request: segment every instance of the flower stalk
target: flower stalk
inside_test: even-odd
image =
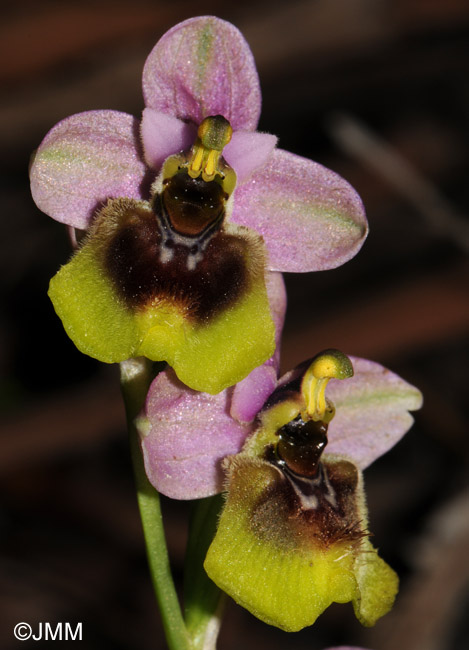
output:
[[[172,578],[163,524],[159,494],[149,482],[145,472],[138,434],[134,422],[143,404],[153,376],[151,362],[141,356],[121,363],[121,384],[126,410],[130,437],[131,453],[135,477],[138,503],[141,517],[148,560],[152,582],[162,619],[166,637],[170,650],[190,650],[191,646]]]
[[[163,622],[166,637],[170,650],[215,650],[225,599],[223,592],[208,578],[203,567],[204,558],[215,534],[217,519],[222,506],[222,495],[194,501],[186,553],[184,590],[185,616],[183,617],[171,573],[158,491],[149,483],[145,470],[139,436],[134,423],[142,408],[155,373],[154,364],[144,357],[140,357],[121,362],[121,385],[127,416],[130,439],[131,453],[137,492],[137,497],[143,529],[147,555],[152,582]]]

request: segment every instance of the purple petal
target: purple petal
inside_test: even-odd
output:
[[[163,35],[146,60],[143,73],[143,90],[146,106],[170,115],[199,124],[207,116],[220,114],[229,120],[234,130],[255,130],[260,114],[260,87],[253,56],[242,34],[231,24],[212,16],[206,16],[189,19],[177,25]]]
[[[235,386],[230,412],[232,417],[241,422],[248,422],[252,421],[265,402],[275,389],[277,384],[277,370],[268,362],[256,368],[244,379]]]
[[[228,411],[232,391],[226,390],[216,395],[193,391],[180,382],[171,369],[159,374],[151,385],[147,398],[144,417],[138,421],[147,476],[156,489],[170,497],[180,499],[202,498],[221,491],[223,480],[221,462],[225,456],[238,453],[250,429],[231,418]]]
[[[326,394],[336,407],[336,414],[329,426],[329,441],[326,452],[346,456],[353,460],[361,469],[365,468],[396,444],[413,424],[413,418],[407,411],[419,409],[422,404],[422,396],[418,390],[393,373],[377,363],[357,358],[351,357],[355,373],[352,378],[344,380],[330,380]]]
[[[195,125],[184,122],[175,117],[147,107],[143,112],[141,127],[141,133],[145,156],[146,161],[149,166],[155,169],[159,169],[166,158],[171,155],[190,148],[196,137],[196,130]]]
[[[286,308],[286,291],[282,275],[278,273],[266,273],[266,284],[271,311],[276,330],[276,350],[273,356],[261,366],[257,367],[244,379],[234,387],[231,403],[231,416],[241,422],[248,422],[252,421],[276,387],[280,355],[280,343]]]
[[[362,203],[358,195],[348,183],[335,173],[314,162],[278,149],[272,154],[267,165],[253,174],[250,180],[236,189],[232,220],[255,230],[263,236],[270,257],[269,264],[271,270],[295,272],[321,270],[335,268],[350,259],[358,252],[367,234],[367,224]]]
[[[47,134],[37,151],[30,172],[32,195],[38,207],[47,214],[56,220],[79,229],[85,229],[97,208],[109,198],[126,197],[138,199],[142,198],[140,188],[146,169],[139,150],[138,121],[130,115],[114,111],[92,111],[74,115],[60,122]]]
[[[272,316],[275,327],[276,337],[275,335],[276,345],[276,350],[272,358],[272,364],[278,372],[280,362],[280,345],[287,304],[287,297],[285,285],[282,274],[274,272],[267,272],[265,276],[267,293]]]
[[[232,139],[228,145],[223,149],[223,156],[228,164],[235,170],[238,184],[247,180],[255,170],[266,164],[277,143],[277,137],[273,135],[265,133],[242,131],[237,131],[233,133]]]

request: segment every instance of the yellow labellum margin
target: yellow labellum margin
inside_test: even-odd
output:
[[[247,229],[230,224],[223,226],[220,233],[243,262],[244,277],[236,297],[218,309],[206,305],[206,312],[193,317],[194,308],[186,296],[172,295],[170,280],[165,284],[166,296],[162,290],[156,296],[138,297],[142,304],[132,304],[132,295],[126,300],[118,284],[127,281],[113,276],[111,267],[120,250],[115,238],[121,233],[129,231],[136,225],[141,233],[143,245],[147,247],[146,232],[139,227],[144,223],[152,233],[154,215],[148,202],[123,199],[110,201],[97,217],[81,248],[51,280],[49,295],[68,335],[81,351],[101,361],[111,363],[142,355],[154,361],[167,361],[186,385],[200,391],[216,393],[244,378],[250,371],[268,359],[274,352],[274,329],[265,287],[264,274],[265,263],[261,238]],[[211,277],[207,273],[198,279],[202,290]],[[154,284],[153,269],[145,273],[150,273],[149,284]],[[151,264],[156,258],[154,251],[150,250]],[[113,240],[116,251],[109,249]]]
[[[208,552],[204,566],[211,579],[237,602],[263,621],[287,631],[297,631],[314,623],[318,616],[333,602],[341,603],[352,602],[357,618],[366,626],[372,625],[391,608],[398,588],[398,579],[395,573],[377,554],[368,539],[366,506],[364,497],[362,475],[356,465],[343,457],[324,454],[313,477],[304,478],[284,468],[285,463],[279,462],[279,430],[299,417],[305,403],[300,391],[294,396],[289,390],[288,399],[277,402],[260,414],[260,426],[241,453],[227,461],[227,498],[216,535]],[[299,452],[299,464],[305,463],[305,448]],[[312,428],[321,429],[322,423],[313,423]]]
[[[352,601],[356,616],[363,625],[371,626],[392,607],[398,587],[398,575],[379,557],[366,536],[365,507],[360,473],[350,462],[330,456],[323,461],[329,473],[335,472],[336,476],[352,476],[355,469],[358,482],[353,489],[356,528],[344,528],[342,537],[337,530],[332,538],[328,538],[328,531],[315,530],[312,522],[295,502],[289,486],[279,470],[263,460],[251,458],[246,454],[241,454],[229,463],[228,495],[216,535],[207,555],[204,566],[210,578],[239,604],[263,621],[287,631],[297,631],[314,623],[319,615],[333,602],[344,603]]]

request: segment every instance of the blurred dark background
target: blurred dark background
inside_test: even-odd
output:
[[[165,647],[146,567],[116,370],[82,356],[67,338],[46,296],[48,280],[70,255],[65,229],[38,211],[30,198],[27,174],[29,156],[51,126],[71,113],[105,107],[139,115],[143,106],[140,85],[143,62],[156,40],[173,24],[197,14],[216,14],[241,28],[256,56],[264,97],[260,130],[278,134],[281,147],[314,159],[339,172],[358,189],[367,209],[371,233],[361,253],[344,267],[329,272],[288,277],[289,307],[283,349],[284,370],[323,348],[333,346],[383,363],[423,390],[426,403],[407,438],[366,472],[373,542],[401,577],[401,592],[393,612],[372,629],[363,629],[355,620],[350,605],[332,606],[312,628],[292,636],[266,626],[230,602],[220,640],[219,649],[256,648],[314,650],[345,643],[383,650],[464,650],[469,646],[467,607],[469,599],[468,434],[468,223],[469,5],[463,0],[313,0],[229,2],[145,1],[4,0],[0,27],[1,217],[1,314],[0,541],[0,648],[17,648],[12,629],[17,622],[82,622],[84,649],[149,650]],[[186,534],[187,504],[164,501],[174,573],[180,581]],[[50,643],[28,641],[23,646],[48,647]]]

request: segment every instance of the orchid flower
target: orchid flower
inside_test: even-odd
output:
[[[136,356],[168,361],[180,379],[192,388],[215,393],[240,381],[274,354],[275,334],[266,288],[266,274],[272,271],[312,271],[333,268],[354,257],[364,240],[368,228],[360,198],[345,180],[318,164],[276,148],[276,137],[256,131],[261,101],[258,77],[251,51],[239,31],[229,23],[211,16],[190,19],[170,29],[151,51],[143,70],[144,111],[141,121],[125,113],[110,110],[92,111],[71,116],[53,127],[37,150],[31,169],[31,190],[38,207],[56,220],[87,233],[75,255],[52,279],[49,294],[69,336],[80,350],[104,362],[118,362]]]
[[[188,498],[207,496],[225,489],[227,494],[218,529],[206,557],[205,568],[210,578],[222,589],[261,620],[291,632],[310,624],[333,602],[353,602],[356,615],[364,625],[371,625],[391,608],[398,585],[397,576],[378,555],[369,540],[362,470],[393,446],[414,422],[408,411],[421,407],[420,391],[378,364],[329,349],[285,375],[250,424],[233,418],[233,388],[214,396],[196,393],[181,384],[171,369],[160,374],[151,385],[145,409],[138,422],[147,475],[156,488],[171,497]]]

